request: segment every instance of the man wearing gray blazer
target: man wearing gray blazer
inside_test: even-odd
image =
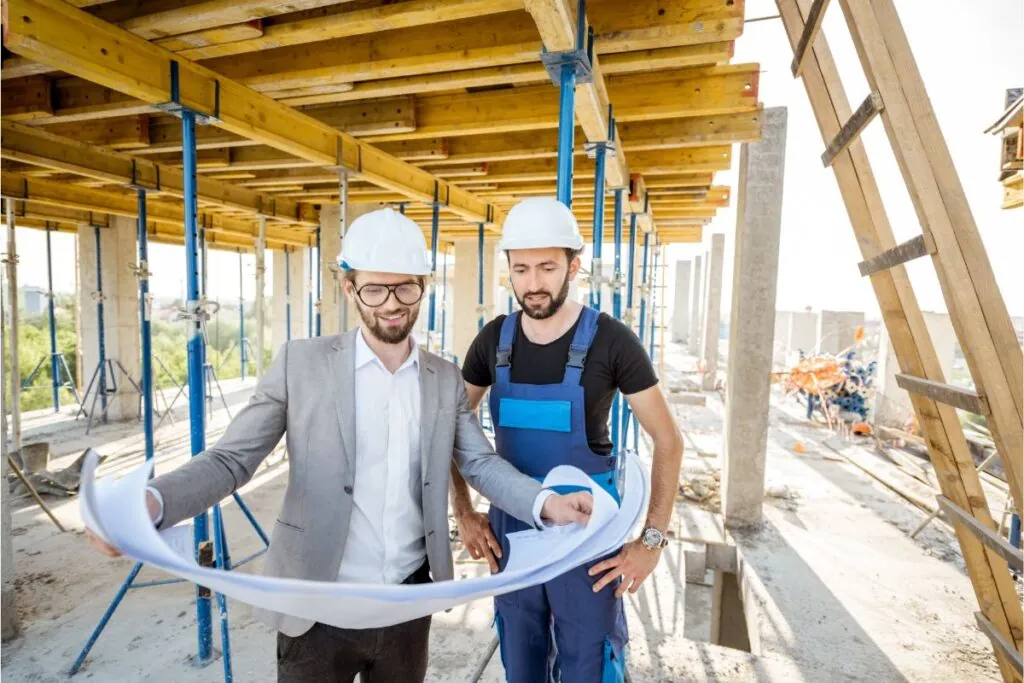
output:
[[[448,522],[448,482],[453,460],[468,483],[505,511],[531,524],[588,522],[592,501],[589,493],[553,494],[497,456],[470,409],[459,368],[417,346],[410,333],[415,324],[430,269],[423,234],[414,222],[388,208],[365,215],[353,222],[344,240],[345,293],[360,312],[361,328],[340,335],[291,341],[283,346],[247,404],[212,448],[180,467],[151,481],[149,511],[160,529],[199,514],[246,483],[284,435],[289,453],[288,487],[273,532],[264,570],[266,575],[322,581],[413,583],[454,579]],[[426,674],[430,617],[386,628],[343,629],[255,609],[256,616],[277,630],[278,681],[353,681],[358,673],[364,683],[422,681]],[[89,542],[111,555],[117,552],[92,536]]]

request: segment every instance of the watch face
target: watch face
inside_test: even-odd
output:
[[[644,531],[642,538],[643,541],[646,546],[652,548],[657,547],[661,544],[663,536],[659,530],[654,528],[649,528]]]

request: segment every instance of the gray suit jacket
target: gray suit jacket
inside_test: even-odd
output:
[[[356,329],[343,335],[291,341],[282,348],[245,407],[233,420],[220,441],[196,458],[151,482],[163,498],[164,512],[161,528],[172,526],[211,507],[247,482],[285,434],[289,456],[288,484],[272,536],[264,571],[266,575],[324,581],[336,581],[348,533],[356,466],[354,367]],[[496,454],[470,409],[459,369],[453,364],[420,349],[422,500],[428,560],[434,580],[453,580],[453,562],[449,543],[448,500],[450,465],[453,458],[467,482],[502,509],[532,525],[532,507],[542,487]],[[256,609],[255,616],[293,638],[310,629],[312,622]]]

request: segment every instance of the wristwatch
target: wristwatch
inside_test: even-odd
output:
[[[668,542],[667,538],[662,531],[652,526],[648,526],[643,529],[641,533],[640,539],[645,548],[649,550],[661,549],[667,546]]]

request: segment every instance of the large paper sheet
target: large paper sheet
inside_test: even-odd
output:
[[[519,532],[510,536],[510,554],[505,572],[471,579],[416,585],[363,584],[275,578],[197,566],[193,558],[182,555],[184,533],[180,527],[170,532],[176,536],[166,539],[154,529],[145,506],[145,491],[152,463],[147,463],[120,479],[95,481],[97,458],[91,453],[83,468],[81,503],[83,520],[92,531],[125,554],[144,563],[256,607],[343,628],[371,628],[397,624],[451,608],[464,603],[546,582],[580,565],[610,553],[623,544],[646,509],[649,488],[646,473],[635,456],[627,456],[621,507],[579,469],[565,466],[554,468],[545,480],[544,486],[571,485],[589,488],[595,500],[591,520],[586,526],[572,525]]]

